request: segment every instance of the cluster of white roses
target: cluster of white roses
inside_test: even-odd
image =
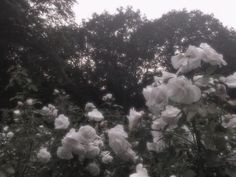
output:
[[[171,129],[177,127],[178,121],[182,114],[181,110],[175,107],[177,103],[186,107],[195,103],[199,101],[204,95],[213,93],[222,99],[226,99],[227,97],[226,89],[225,85],[231,88],[236,88],[236,73],[233,74],[227,77],[215,78],[213,79],[212,77],[203,75],[198,75],[194,76],[192,80],[187,78],[180,74],[185,74],[197,68],[201,67],[201,63],[207,63],[211,65],[215,65],[220,66],[228,64],[224,60],[222,55],[218,53],[207,44],[203,43],[199,46],[201,47],[190,46],[185,53],[181,53],[171,58],[172,65],[177,71],[176,75],[173,73],[163,72],[161,77],[154,77],[155,82],[143,89],[143,94],[146,100],[146,104],[151,112],[153,113],[152,133],[153,137],[153,143],[147,143],[147,148],[152,151],[161,152],[165,147],[165,143],[163,140],[163,136],[162,131],[164,128]],[[230,126],[231,127],[236,126],[236,119],[230,115],[222,117],[224,127]],[[189,131],[188,127],[184,126],[185,131]],[[187,138],[192,139],[191,136]],[[196,108],[199,110],[201,108]]]
[[[216,65],[220,66],[228,64],[223,60],[223,56],[222,55],[217,53],[212,47],[205,43],[201,43],[199,47],[193,46],[190,45],[185,53],[181,53],[171,58],[172,66],[179,71],[176,72],[179,73],[186,73],[191,71],[197,68],[201,67],[202,62],[207,63],[208,63],[211,65]]]
[[[163,130],[172,130],[178,127],[179,120],[184,112],[189,118],[193,117],[196,108],[190,105],[200,101],[204,95],[213,93],[221,98],[226,97],[226,86],[232,88],[236,88],[236,73],[227,77],[215,78],[203,75],[195,75],[192,79],[188,78],[183,75],[197,68],[201,68],[202,63],[207,63],[211,65],[222,66],[227,64],[224,60],[222,55],[218,53],[207,44],[203,43],[200,47],[190,46],[185,53],[179,54],[171,58],[172,66],[177,70],[176,74],[163,71],[161,77],[154,77],[155,82],[143,89],[143,94],[146,100],[146,105],[152,113],[152,125],[151,125],[153,141],[146,144],[149,151],[161,152],[166,146],[163,134]],[[96,129],[89,125],[85,125],[76,130],[71,128],[61,141],[61,145],[57,150],[57,157],[68,160],[78,156],[81,161],[85,159],[95,159],[97,156],[101,158],[102,163],[107,164],[111,163],[113,159],[110,152],[104,147],[104,137],[98,135]],[[128,140],[128,134],[125,130],[123,125],[119,124],[111,128],[106,130],[108,137],[109,146],[115,155],[125,161],[137,162],[138,156],[132,148],[131,144]],[[132,132],[138,129],[144,112],[139,112],[132,108],[127,116],[129,132]],[[93,103],[87,103],[85,107],[86,115],[89,121],[96,122],[104,122],[104,115],[99,111]],[[69,118],[61,113],[55,120],[55,129],[67,129],[70,124]],[[222,116],[222,126],[226,128],[230,127],[235,129],[236,125],[236,116],[231,114]],[[130,177],[148,177],[147,171],[141,163],[136,166],[136,173],[130,175]],[[39,160],[43,162],[48,162],[51,156],[46,148],[41,148],[37,155]],[[93,176],[99,175],[100,171],[98,164],[92,161],[87,167],[88,172]],[[58,113],[57,109],[52,104],[42,109],[46,113],[56,117]],[[187,125],[183,125],[182,128],[186,134],[186,139],[192,142],[193,138]],[[104,101],[113,99],[112,94],[108,94],[103,97]],[[201,108],[197,108],[200,113]],[[202,111],[201,114],[207,114]]]
[[[58,157],[62,159],[72,159],[74,153],[74,155],[78,155],[80,160],[88,159],[92,159],[99,155],[100,151],[100,147],[104,144],[103,143],[100,137],[96,134],[96,130],[92,127],[88,125],[84,126],[81,126],[79,130],[77,132],[75,129],[71,129],[65,136],[62,140],[62,144],[63,145],[58,148],[57,153]]]
[[[80,127],[78,131],[73,128],[71,128],[61,141],[61,146],[57,150],[57,155],[60,159],[64,159],[69,160],[77,156],[82,162],[84,159],[88,159],[92,160],[98,157],[100,157],[102,163],[107,164],[111,163],[113,160],[111,153],[105,149],[103,142],[103,138],[97,134],[96,129],[89,125],[85,125]],[[123,125],[116,125],[115,127],[111,128],[106,131],[108,135],[109,145],[113,152],[121,159],[125,161],[136,161],[137,157],[136,153],[132,150],[132,146],[127,139],[128,135],[125,131]],[[104,117],[101,112],[98,111],[96,107],[93,103],[86,103],[85,110],[86,114],[89,121],[99,122],[103,121]],[[129,121],[129,130],[132,131],[137,128],[141,119],[143,112],[137,112],[133,107],[127,117]],[[69,118],[62,114],[60,114],[55,118],[54,123],[55,129],[67,129],[70,124]],[[47,148],[43,147],[38,151],[37,157],[39,161],[43,163],[47,163],[51,159],[51,155]],[[100,171],[99,166],[95,162],[91,162],[86,168],[92,176],[96,176]],[[48,114],[52,113],[49,110],[44,108],[44,111],[48,110]],[[56,108],[51,106],[48,107],[54,108],[50,110],[55,110]]]

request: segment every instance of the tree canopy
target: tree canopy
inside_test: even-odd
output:
[[[143,96],[140,94],[143,86],[152,81],[154,75],[158,74],[161,68],[165,68],[170,71],[173,70],[169,60],[170,56],[184,50],[190,45],[198,45],[202,42],[207,42],[217,50],[223,54],[228,64],[227,68],[223,72],[227,75],[236,69],[235,60],[236,34],[233,29],[228,29],[222,25],[222,23],[211,15],[206,15],[199,11],[172,11],[155,20],[148,20],[138,11],[134,11],[131,7],[123,8],[119,8],[115,14],[111,14],[107,12],[100,14],[94,14],[90,20],[84,21],[82,25],[78,26],[73,19],[72,5],[76,2],[73,0],[67,1],[63,0],[57,1],[22,0],[18,1],[3,0],[1,3],[0,20],[1,25],[0,42],[1,50],[0,54],[1,60],[1,89],[0,94],[2,98],[1,106],[12,104],[8,100],[15,95],[20,86],[6,87],[9,83],[9,81],[12,76],[11,71],[20,67],[24,69],[28,76],[38,89],[33,91],[36,97],[43,97],[46,102],[50,100],[53,88],[62,88],[67,92],[72,94],[76,102],[81,105],[90,100],[100,103],[102,95],[106,92],[112,92],[115,96],[119,104],[126,106],[134,105],[140,107],[144,105]],[[44,94],[48,95],[45,100]]]

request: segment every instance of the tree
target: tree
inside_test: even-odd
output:
[[[202,42],[206,42],[213,46],[216,50],[224,54],[225,59],[229,64],[228,68],[227,73],[233,72],[236,68],[233,68],[235,61],[235,55],[234,51],[236,46],[235,43],[236,36],[234,30],[230,30],[223,26],[221,22],[212,15],[203,14],[201,11],[193,11],[189,12],[185,10],[180,11],[172,11],[164,15],[160,18],[148,23],[141,28],[138,35],[140,37],[139,41],[151,45],[150,49],[154,50],[155,54],[158,56],[154,59],[163,64],[161,65],[168,68],[169,71],[173,69],[170,65],[169,58],[177,52],[181,52],[186,49],[190,45],[198,45]],[[142,33],[146,33],[146,35],[142,35]]]
[[[0,86],[1,84],[0,94],[2,99],[0,107],[5,106],[9,104],[8,100],[16,93],[13,89],[6,92],[5,88],[10,78],[9,73],[6,71],[12,66],[20,65],[26,69],[28,73],[39,86],[41,82],[45,82],[46,79],[42,79],[46,74],[57,78],[57,83],[59,77],[66,81],[67,76],[65,72],[65,62],[61,55],[58,55],[55,50],[55,46],[52,46],[52,41],[49,41],[48,37],[52,28],[56,29],[55,25],[59,24],[72,23],[73,14],[71,8],[75,1],[73,0],[50,1],[44,0],[35,0],[31,1],[23,0],[16,1],[4,0],[0,4],[0,25],[1,23],[0,42],[1,51],[0,53],[1,63],[0,67],[1,75]]]
[[[225,60],[230,64],[225,71],[219,71],[228,74],[234,70],[235,54],[234,52],[236,35],[233,31],[226,28],[216,19],[211,15],[206,15],[199,11],[195,11],[187,12],[186,10],[180,11],[172,11],[153,21],[150,21],[142,17],[139,12],[135,12],[131,8],[123,9],[122,8],[117,11],[117,14],[110,14],[106,12],[100,15],[95,14],[93,18],[84,23],[82,27],[84,34],[87,48],[80,52],[82,57],[75,59],[79,61],[84,60],[86,64],[77,68],[82,68],[84,77],[93,87],[99,89],[105,85],[107,91],[113,92],[119,103],[123,105],[125,104],[130,105],[142,106],[144,103],[140,94],[141,88],[152,81],[154,75],[160,73],[159,68],[167,68],[168,72],[173,70],[169,58],[176,53],[185,50],[188,45],[198,45],[202,42],[206,42],[213,46],[218,51],[224,54]],[[128,101],[135,100],[132,104]]]
[[[135,12],[130,8],[125,9],[121,8],[117,10],[117,14],[112,15],[106,12],[100,15],[94,14],[93,18],[82,25],[85,33],[87,47],[83,54],[84,59],[91,63],[91,68],[86,68],[85,76],[88,82],[89,82],[97,88],[105,87],[107,91],[114,93],[116,100],[117,98],[118,103],[130,105],[131,97],[134,98],[137,93],[135,89],[140,89],[138,84],[141,74],[141,67],[146,55],[145,51],[141,48],[137,47],[133,37],[138,29],[147,21],[141,16],[139,11]],[[138,101],[133,101],[138,104]]]

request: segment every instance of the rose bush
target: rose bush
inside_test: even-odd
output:
[[[4,110],[2,120],[0,139],[0,177],[14,176],[19,177],[30,177],[34,176],[47,177],[72,177],[95,176],[114,177],[118,176],[143,177],[171,176],[184,177],[234,177],[236,173],[236,117],[234,113],[235,101],[230,99],[227,93],[228,88],[234,88],[236,84],[236,73],[225,77],[213,72],[215,68],[226,65],[222,55],[218,53],[207,44],[202,44],[198,47],[190,46],[186,52],[172,57],[172,66],[177,70],[176,74],[163,71],[161,76],[155,77],[152,84],[143,89],[143,94],[146,101],[147,109],[140,110],[130,109],[129,113],[125,113],[121,106],[116,105],[111,93],[103,96],[104,104],[98,108],[92,103],[87,103],[84,110],[71,103],[68,95],[61,91],[57,90],[54,104],[43,105],[39,100],[31,98],[17,100],[17,106],[13,109]]]

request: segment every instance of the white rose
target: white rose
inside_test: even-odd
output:
[[[55,129],[67,129],[70,123],[68,117],[67,117],[63,114],[61,114],[55,119],[54,123],[55,127]]]
[[[37,155],[38,160],[41,162],[45,163],[49,162],[51,158],[51,154],[48,152],[46,148],[41,148]]]
[[[94,121],[99,122],[103,120],[104,118],[104,117],[101,112],[100,112],[96,109],[91,110],[93,111],[88,112],[88,117],[90,121]]]

